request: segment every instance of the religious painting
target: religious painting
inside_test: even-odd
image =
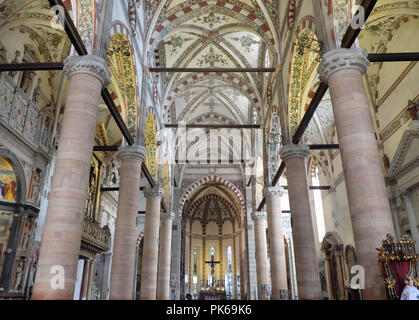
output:
[[[131,45],[127,36],[119,32],[112,36],[109,45],[106,56],[109,68],[113,76],[116,80],[121,93],[124,93],[124,99],[126,112],[122,115],[125,116],[128,128],[132,136],[135,137],[137,128],[137,109],[138,101],[135,74],[135,69],[132,52]]]
[[[145,129],[145,146],[147,154],[146,160],[145,162],[148,169],[152,177],[156,179],[158,177],[157,162],[157,150],[156,131],[157,133],[155,122],[155,118],[153,113],[149,113],[146,118]]]
[[[269,135],[268,157],[269,159],[269,182],[272,181],[279,167],[280,161],[279,155],[280,145],[280,126],[278,113],[274,112],[271,116],[271,123]]]
[[[163,183],[164,194],[163,198],[166,204],[169,204],[170,202],[170,190],[171,186],[170,181],[170,175],[168,162],[166,161],[163,165],[162,171],[163,171],[162,183]]]
[[[351,22],[352,18],[352,14],[351,9],[356,1],[350,0],[333,0],[333,23],[335,32],[334,33],[336,43],[339,48],[343,37]]]
[[[320,44],[314,31],[309,29],[305,29],[298,34],[296,39],[295,39],[289,88],[289,119],[290,133],[292,136],[295,132],[305,111],[304,108],[308,102],[306,93],[311,79],[315,76],[316,69],[320,60]]]
[[[16,174],[10,163],[4,158],[0,156],[0,200],[3,200],[16,202],[16,195],[18,186],[17,185],[17,181]]]
[[[7,249],[7,246],[9,238],[10,230],[13,219],[13,213],[0,212],[0,277],[1,275],[5,257],[4,251]]]
[[[264,180],[263,160],[261,157],[258,157],[256,164],[256,181],[255,196],[256,204],[259,204],[262,200],[263,196]]]

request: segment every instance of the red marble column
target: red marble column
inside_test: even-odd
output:
[[[270,265],[271,271],[272,293],[271,300],[288,299],[288,290],[284,240],[282,224],[282,218],[281,199],[283,192],[280,187],[265,187],[263,192],[266,199],[268,223],[268,234],[270,246]]]
[[[164,213],[161,214],[160,239],[160,245],[158,266],[157,295],[157,300],[170,300],[170,260],[171,256],[172,224],[175,215],[172,211],[170,214]]]
[[[388,234],[395,235],[394,227],[385,184],[380,154],[378,148],[367,98],[362,77],[365,73],[369,62],[365,51],[357,48],[351,49],[334,49],[325,54],[318,70],[321,80],[329,85],[343,168],[354,235],[358,264],[365,268],[365,288],[363,292],[364,299],[387,299],[382,267],[378,261],[375,248],[380,247],[381,242]]]
[[[163,197],[163,189],[159,188],[155,188],[151,189],[145,189],[144,194],[146,197],[146,211],[144,233],[143,256],[140,295],[140,300],[155,300],[156,298],[157,281],[159,241],[160,211],[161,198]]]
[[[41,244],[40,253],[32,299],[73,299],[80,248],[85,201],[88,188],[90,168],[101,88],[108,85],[110,74],[104,59],[94,56],[75,56],[66,58],[64,62],[64,72],[70,80],[67,96],[59,146],[57,153],[44,231]],[[63,279],[64,286],[60,285]]]
[[[121,161],[120,174],[120,185],[117,216],[115,228],[115,237],[114,241],[110,285],[110,299],[125,300],[133,300],[134,283],[137,233],[136,235],[136,218],[138,214],[140,195],[141,165],[147,156],[144,147],[135,144],[131,146],[124,146],[119,148],[119,157]]]
[[[285,161],[290,208],[292,217],[292,230],[294,246],[298,296],[300,300],[304,300],[321,299],[321,289],[315,244],[315,238],[313,229],[312,214],[310,205],[309,188],[307,174],[306,160],[309,155],[309,147],[305,145],[298,145],[291,144],[284,145],[280,152],[282,160]]]
[[[258,300],[269,300],[269,296],[267,294],[267,290],[270,286],[270,281],[269,281],[267,265],[268,262],[267,255],[266,224],[266,213],[262,211],[257,211],[252,213],[252,219],[254,222],[255,244],[256,265],[258,289]]]

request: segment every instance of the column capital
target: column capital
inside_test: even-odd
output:
[[[146,198],[151,197],[157,197],[162,198],[164,194],[164,190],[163,189],[159,187],[154,187],[156,188],[147,188],[143,190],[143,192]]]
[[[161,219],[164,220],[173,220],[175,218],[175,214],[172,210],[171,212],[161,212]]]
[[[304,145],[298,144],[299,145],[293,144],[287,144],[282,147],[280,151],[280,156],[283,161],[285,161],[290,158],[307,158],[310,154],[308,145]]]
[[[129,158],[133,158],[137,159],[143,163],[146,158],[146,151],[144,147],[137,144],[133,144],[135,145],[128,145],[119,147],[118,150],[119,158],[122,160]]]
[[[253,212],[252,212],[251,216],[253,221],[263,219],[267,220],[266,219],[267,215],[265,211],[255,211]]]
[[[282,197],[284,193],[284,191],[282,187],[276,187],[270,186],[272,187],[266,187],[263,189],[263,193],[264,197]]]
[[[67,77],[70,78],[76,74],[89,74],[97,78],[101,81],[103,87],[106,87],[110,84],[111,74],[104,59],[97,56],[91,55],[85,55],[83,56],[71,56],[67,57],[64,61],[64,71]]]
[[[336,72],[343,70],[350,69],[354,69],[359,70],[361,74],[365,74],[368,64],[369,64],[368,55],[366,51],[360,48],[352,48],[348,49],[344,48],[336,48],[324,54],[321,62],[318,68],[318,73],[322,82],[327,83],[331,75]]]

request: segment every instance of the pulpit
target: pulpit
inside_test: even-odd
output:
[[[385,284],[389,295],[392,300],[399,300],[402,292],[405,286],[405,279],[412,277],[415,287],[419,288],[419,280],[417,277],[416,263],[419,258],[419,255],[415,251],[415,242],[407,235],[402,236],[400,241],[395,240],[391,235],[387,235],[386,239],[382,241],[382,246],[378,250],[379,261],[382,262],[385,276]]]

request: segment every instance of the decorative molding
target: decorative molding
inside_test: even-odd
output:
[[[257,30],[259,34],[263,36],[270,47],[275,46],[274,36],[268,25],[263,20],[263,13],[258,10],[252,10],[253,8],[248,6],[242,2],[231,3],[231,1],[227,2],[214,0],[208,0],[199,3],[189,4],[182,3],[172,8],[164,15],[162,15],[160,20],[155,25],[148,44],[154,48],[159,42],[159,40],[171,31],[178,25],[204,12],[207,7],[216,13],[222,13],[228,16],[234,15],[233,16],[240,21],[253,26]]]
[[[163,189],[159,187],[154,187],[156,188],[147,188],[143,190],[143,192],[146,198],[151,197],[157,197],[162,198],[164,194],[164,190]]]
[[[130,146],[128,145],[119,147],[118,150],[119,159],[121,160],[128,159],[132,158],[137,159],[143,163],[146,157],[146,150],[144,147],[137,144],[135,144]]]
[[[381,142],[383,143],[387,140],[396,132],[406,123],[412,118],[408,109],[409,108],[409,104],[408,104],[385,126],[379,134]],[[418,95],[413,99],[412,100],[414,101],[418,99],[419,95]]]
[[[214,175],[210,175],[206,177],[197,180],[189,186],[186,192],[184,192],[180,199],[179,214],[182,215],[183,207],[186,201],[195,189],[196,189],[203,184],[213,182],[215,182],[223,184],[235,194],[239,200],[241,204],[243,212],[245,212],[245,202],[243,196],[241,192],[237,186],[228,180],[226,178]],[[218,166],[217,168],[219,171],[221,167]]]
[[[286,161],[287,159],[294,158],[306,158],[310,155],[309,146],[307,145],[303,145],[287,144],[282,147],[280,151],[280,156],[283,161]]]
[[[267,216],[266,212],[262,211],[254,211],[253,213],[252,211],[251,217],[253,221],[262,219],[266,220]]]
[[[359,70],[361,74],[365,74],[369,63],[368,59],[368,55],[366,51],[360,48],[354,48],[348,49],[342,48],[338,48],[330,51],[324,54],[322,60],[319,65],[318,69],[318,73],[322,82],[327,83],[331,75],[339,71],[350,69],[354,69]]]
[[[419,139],[419,128],[415,124],[419,123],[419,121],[412,121],[411,129],[408,129],[404,132],[398,147],[392,161],[386,176],[388,178],[393,178],[397,179],[407,173],[414,168],[419,165],[419,156],[413,159],[407,163],[404,163],[405,159],[411,148],[412,143],[415,139]]]
[[[97,78],[101,81],[103,87],[106,87],[110,84],[111,74],[106,64],[105,60],[97,56],[91,55],[87,55],[85,56],[73,56],[67,57],[64,61],[64,71],[67,77],[70,78],[76,74],[89,74]]]
[[[110,240],[111,234],[108,228],[102,228],[96,223],[88,220],[84,217],[83,224],[83,230],[81,244],[81,249],[86,256],[90,257],[94,257],[95,255],[103,252],[109,250],[110,246]]]
[[[264,197],[282,197],[284,194],[284,190],[280,187],[266,187],[263,189],[263,193]]]
[[[21,157],[25,159],[25,161],[34,165],[36,160],[34,159],[41,158],[43,164],[45,167],[51,159],[52,155],[48,155],[41,150],[36,150],[33,146],[28,143],[10,127],[0,121],[0,145],[8,148]]]

